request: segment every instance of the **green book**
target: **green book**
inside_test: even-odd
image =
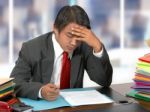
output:
[[[135,96],[140,99],[142,99],[146,101],[150,102],[150,95],[142,93],[136,93]]]
[[[15,83],[12,82],[14,81],[11,81],[5,84],[0,86],[0,91],[1,91],[15,84]]]
[[[148,76],[150,76],[150,73],[138,68],[136,69],[136,73],[142,74]]]
[[[145,94],[141,93],[139,93],[139,92],[135,90],[131,90],[128,94],[127,92],[127,96],[128,96],[142,100],[149,102],[150,102],[150,95]]]
[[[137,66],[141,67],[145,66],[150,67],[150,63],[145,62],[141,61],[138,61],[137,64]]]
[[[0,90],[0,94],[2,94],[13,90],[15,86],[15,84],[13,84],[13,85],[6,88],[2,90]]]

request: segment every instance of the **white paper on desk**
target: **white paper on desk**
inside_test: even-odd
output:
[[[113,100],[102,94],[95,90],[88,90],[84,91],[72,91],[60,92],[61,96],[63,96],[66,101],[72,106],[86,105],[97,104],[112,103],[113,101]]]

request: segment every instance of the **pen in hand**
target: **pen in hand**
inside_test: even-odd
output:
[[[50,84],[47,84],[42,87],[41,94],[44,99],[49,101],[56,100],[59,95],[59,89],[56,85],[52,84],[48,83]]]

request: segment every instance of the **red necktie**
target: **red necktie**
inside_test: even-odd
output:
[[[68,57],[68,53],[67,52],[63,52],[63,56],[62,67],[60,81],[60,89],[63,89],[70,88],[70,71],[71,63],[69,58]]]

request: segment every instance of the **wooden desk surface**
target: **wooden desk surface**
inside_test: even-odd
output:
[[[42,112],[67,112],[77,110],[82,110],[93,109],[102,108],[106,108],[112,106],[119,105],[118,103],[115,103],[111,104],[101,104],[84,106],[70,107],[64,107],[55,109],[47,110],[39,111]],[[112,89],[116,91],[122,95],[126,96],[126,92],[127,94],[130,90],[130,88],[132,84],[130,83],[126,83],[124,84],[116,84],[111,86]],[[138,99],[138,101],[133,99],[134,98],[128,98],[131,102],[135,102],[138,103],[143,106],[143,107],[148,109],[149,111],[150,109],[150,103],[148,102],[139,101]]]
[[[121,94],[125,96],[126,96],[126,92],[127,94],[131,89],[130,88],[132,84],[133,86],[133,83],[127,83],[123,84],[120,84],[112,85],[111,88]],[[131,98],[127,97],[134,102],[138,103],[144,107],[145,108],[149,110],[150,110],[150,102],[142,101],[144,100],[139,100],[132,98]]]

